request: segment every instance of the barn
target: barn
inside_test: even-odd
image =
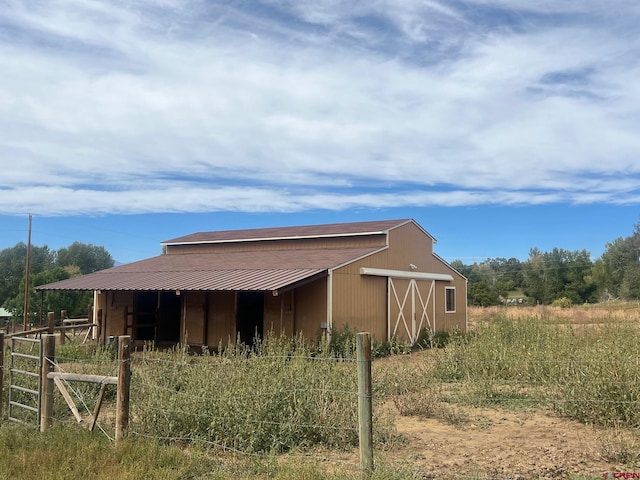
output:
[[[467,280],[432,250],[436,240],[412,219],[403,219],[289,227],[218,231],[196,233],[162,242],[166,252],[159,256],[38,287],[37,290],[88,290],[94,292],[94,319],[99,325],[99,337],[104,342],[108,336],[130,335],[137,346],[151,341],[160,346],[182,343],[192,347],[217,346],[238,338],[245,343],[269,331],[288,335],[302,333],[305,338],[314,339],[348,327],[353,331],[369,331],[377,341],[395,339],[413,344],[425,328],[434,331],[467,330]]]

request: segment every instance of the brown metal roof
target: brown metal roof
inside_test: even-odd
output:
[[[401,220],[392,220],[359,222],[318,225],[283,227],[242,230],[230,230],[224,231],[202,232],[192,234],[162,242],[165,245],[204,243],[242,242],[251,241],[325,237],[382,234],[413,220],[403,219]]]
[[[363,248],[307,249],[268,251],[220,253],[178,254],[163,255],[74,278],[37,287],[37,290],[105,290],[170,291],[174,290],[195,291],[270,291],[277,290],[319,275],[324,275],[328,270],[373,253],[380,248]]]

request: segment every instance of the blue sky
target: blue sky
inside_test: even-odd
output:
[[[196,231],[412,217],[439,240],[436,251],[448,260],[479,261],[489,257],[527,258],[530,248],[588,249],[596,259],[609,241],[631,234],[640,214],[640,4],[635,0],[468,0],[464,1],[414,0],[323,1],[309,0],[218,1],[208,0],[73,0],[37,2],[0,1],[0,249],[26,239],[28,213],[34,215],[33,244],[59,248],[76,240],[105,246],[117,260],[126,262],[158,254],[161,241]]]

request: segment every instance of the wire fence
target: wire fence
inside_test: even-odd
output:
[[[358,438],[357,407],[358,395],[355,359],[295,350],[290,344],[277,344],[258,355],[237,353],[194,356],[181,351],[164,352],[148,351],[138,352],[132,359],[131,421],[128,432],[130,436],[170,443],[191,443],[249,458],[270,458],[273,454],[286,453],[307,458],[314,448],[322,447],[337,452],[354,452]],[[436,421],[451,429],[473,429],[477,423],[478,409],[533,409],[615,431],[619,428],[633,429],[640,420],[640,353],[636,347],[637,338],[623,331],[610,338],[601,332],[594,338],[573,343],[551,331],[549,337],[525,338],[523,342],[506,341],[509,335],[493,336],[492,342],[464,341],[443,349],[418,351],[408,355],[379,359],[373,363],[374,433],[377,449],[402,451],[406,444],[406,432],[397,429],[399,418],[411,418],[426,429],[426,421]],[[56,357],[56,370],[64,372],[115,375],[119,365],[109,352],[97,349],[94,355],[81,357],[71,344]],[[95,406],[97,386],[64,383],[75,398],[83,416],[89,418]],[[96,426],[101,434],[114,440],[114,399],[112,395],[106,399],[105,413]],[[63,402],[58,402],[53,421],[60,424],[77,423]],[[339,464],[358,464],[353,454],[347,461],[330,454],[325,460]],[[547,348],[545,343],[551,337],[555,348]]]

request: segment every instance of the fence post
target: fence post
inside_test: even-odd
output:
[[[373,455],[372,403],[371,359],[371,340],[370,333],[365,332],[356,334],[356,356],[358,367],[358,404],[359,436],[361,468],[366,472],[372,472],[374,468]]]
[[[61,318],[60,323],[61,327],[64,327],[64,321],[67,317],[67,310],[61,310]],[[61,328],[60,333],[60,345],[64,345],[66,340],[65,335],[65,330]]]
[[[54,385],[54,380],[47,377],[48,374],[54,370],[55,356],[55,347],[56,343],[54,334],[45,334],[41,336],[42,349],[43,353],[41,371],[41,406],[40,431],[43,432],[52,425],[53,421]]]
[[[0,331],[0,423],[3,418],[3,384],[4,362],[4,333]]]
[[[55,332],[55,323],[54,312],[48,312],[47,315],[47,322],[48,332],[46,333],[53,335]]]
[[[130,350],[131,337],[126,335],[118,337],[118,371],[116,417],[115,440],[119,441],[123,439],[124,433],[128,426],[129,418],[130,382],[131,375],[130,364]]]

